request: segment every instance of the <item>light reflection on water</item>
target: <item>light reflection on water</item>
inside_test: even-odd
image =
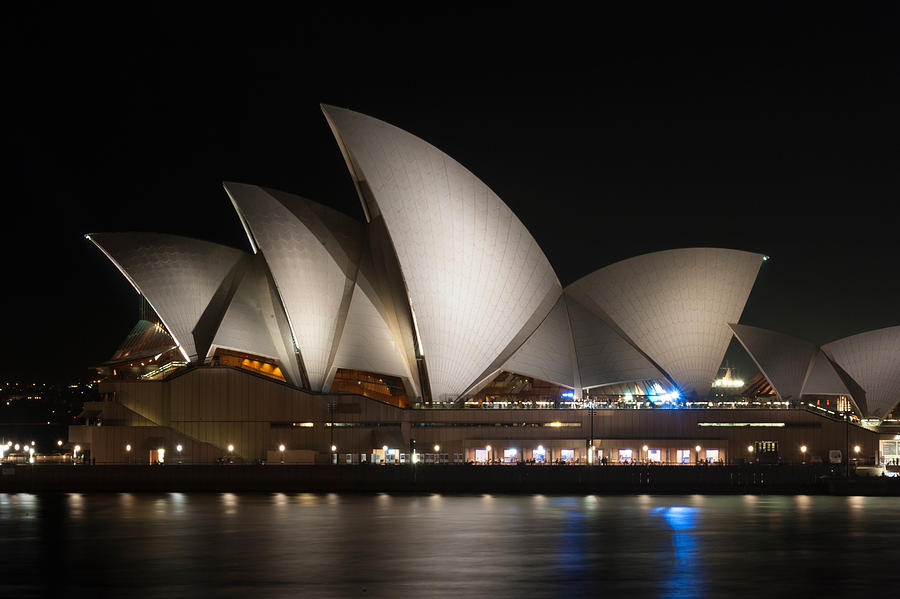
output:
[[[525,596],[638,596],[669,597],[848,596],[893,588],[893,569],[876,566],[895,561],[900,521],[897,499],[872,497],[763,496],[614,496],[402,495],[125,493],[121,494],[0,494],[0,573],[5,597],[61,593],[135,597],[228,596],[364,596],[368,597]]]

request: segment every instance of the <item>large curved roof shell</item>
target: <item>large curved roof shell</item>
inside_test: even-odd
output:
[[[293,345],[289,334],[285,335],[286,321],[277,313],[283,311],[280,302],[271,286],[262,257],[257,255],[241,280],[225,312],[207,355],[207,358],[219,347],[271,358],[277,360],[285,377],[289,382],[299,386],[301,382],[298,364],[294,354]]]
[[[599,316],[580,304],[571,297],[567,297],[567,307],[571,321],[581,387],[585,389],[630,382],[652,380],[663,380],[667,378],[655,365],[636,349]]]
[[[87,236],[119,269],[132,284],[146,299],[188,359],[195,362],[198,358],[198,345],[204,356],[229,299],[232,283],[242,270],[247,254],[237,249],[209,242],[172,235],[153,233],[98,233]]]
[[[820,349],[816,355],[802,391],[803,395],[849,395],[850,391],[839,375],[831,361]]]
[[[531,234],[496,194],[464,167],[430,144],[385,122],[349,110],[322,106],[357,186],[368,220],[383,218],[392,240],[404,278],[416,327],[420,353],[425,357],[433,400],[446,401],[458,398],[493,367],[500,366],[551,310],[561,288],[555,273]]]
[[[573,388],[579,386],[576,381],[576,369],[573,364],[575,351],[565,299],[561,295],[555,306],[537,329],[513,355],[501,369],[504,370]]]
[[[822,350],[856,382],[865,392],[865,405],[860,405],[868,416],[884,418],[895,407],[900,399],[900,325],[866,332],[835,341],[822,346]]]
[[[409,383],[414,396],[418,395],[418,388],[403,353],[403,349],[396,341],[390,329],[371,298],[366,294],[360,286],[356,286],[335,358],[331,367],[325,391],[327,391],[337,369],[341,368],[354,369],[400,377]]]
[[[364,231],[362,224],[340,213],[301,197],[252,185],[226,182],[225,187],[251,237],[251,244],[262,252],[269,267],[286,311],[311,389],[321,391],[329,368],[334,357],[353,293]]]
[[[565,290],[568,294],[603,318],[667,374],[682,391],[705,397],[718,370],[732,335],[728,323],[738,321],[762,263],[763,255],[736,250],[708,248],[689,248],[657,252],[624,260],[601,269],[575,282]]]
[[[782,400],[791,399],[799,399],[819,348],[813,343],[781,333],[757,327],[737,324],[729,324],[735,335]]]

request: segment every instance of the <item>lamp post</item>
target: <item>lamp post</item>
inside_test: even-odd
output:
[[[81,451],[81,447],[80,445],[76,445],[73,449],[73,465],[77,460],[77,454]],[[18,446],[17,444],[17,448],[18,450]]]
[[[489,443],[486,447],[486,449],[488,457],[488,464],[493,464],[492,453],[492,447]]]
[[[805,445],[801,445],[800,449],[801,455],[801,463],[805,463],[805,456],[808,449],[806,445],[804,444]]]
[[[337,464],[337,455],[336,453],[337,449],[336,445],[332,444],[330,448],[332,456],[332,464]]]
[[[183,447],[180,443],[176,445],[176,450],[178,454],[178,463],[182,465],[182,451]]]
[[[127,463],[131,465],[131,456],[132,446],[129,442],[125,447],[126,454],[127,458]]]
[[[696,464],[700,465],[700,453],[702,449],[701,445],[697,445],[696,447],[695,445],[696,457]]]
[[[284,452],[286,448],[284,444],[280,444],[278,448],[280,452],[281,460],[281,464],[285,464],[284,456]]]

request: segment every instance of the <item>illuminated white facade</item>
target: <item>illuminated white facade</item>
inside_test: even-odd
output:
[[[820,346],[776,332],[742,325],[732,325],[735,334],[782,399],[798,399],[803,396],[846,396],[851,399],[860,415],[872,418],[884,418],[900,402],[900,326],[864,332]]]
[[[690,248],[663,251],[630,258],[591,273],[566,288],[566,293],[607,323],[665,373],[681,391],[705,398],[720,366],[732,335],[728,324],[739,320],[764,258],[761,254],[718,248]]]
[[[504,370],[569,388],[577,398],[587,389],[638,381],[656,381],[671,390],[706,396],[732,335],[727,323],[738,321],[763,258],[760,254],[713,248],[678,249],[634,257],[598,270],[563,289],[551,265],[527,229],[497,195],[457,162],[421,139],[384,122],[346,109],[323,108],[358,190],[367,222],[361,222],[296,195],[246,184],[224,184],[249,240],[250,253],[205,242],[157,234],[103,234],[90,236],[147,299],[191,362],[214,360],[218,349],[251,354],[278,364],[287,382],[317,392],[330,392],[339,369],[399,377],[410,399],[449,402],[470,397]]]
[[[468,170],[432,145],[394,126],[356,112],[327,106],[323,107],[359,191],[368,221],[383,219],[391,237],[404,278],[418,334],[419,350],[427,365],[432,397],[436,401],[453,401],[498,370],[518,346],[536,329],[553,307],[561,289],[553,268],[530,233],[500,198]]]

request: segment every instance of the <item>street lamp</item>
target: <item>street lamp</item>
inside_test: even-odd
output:
[[[436,444],[434,446],[434,450],[436,453],[440,451],[440,445]]]
[[[63,441],[62,440],[58,440],[57,442],[57,446],[60,447],[63,445]]]
[[[278,448],[281,454],[281,463],[284,464],[284,452],[286,448],[284,444],[280,444]]]
[[[489,443],[486,447],[486,449],[488,457],[488,463],[491,464],[493,463],[492,456],[491,451],[492,453],[492,447]]]
[[[337,446],[333,443],[330,447],[330,449],[332,453],[332,464],[336,464],[338,463],[336,451],[337,451]]]
[[[700,465],[701,460],[700,459],[700,453],[702,449],[701,445],[697,445],[695,446],[696,456],[696,463]]]
[[[76,445],[73,449],[73,464],[77,458],[77,454],[81,451],[81,447],[80,445]],[[17,444],[17,448],[18,450],[18,446]]]
[[[753,453],[754,451],[754,446],[752,445],[748,445],[747,448],[748,453]]]
[[[176,445],[176,450],[178,453],[178,463],[181,464],[182,462],[182,451],[183,447],[180,443]]]

